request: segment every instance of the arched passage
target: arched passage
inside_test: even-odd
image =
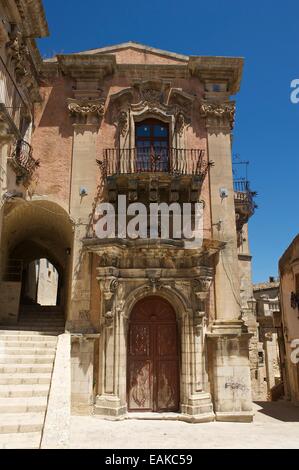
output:
[[[179,347],[176,315],[172,307],[167,300],[157,296],[149,296],[137,302],[133,308],[129,321],[128,338],[127,383],[127,398],[129,411],[178,411],[179,407]]]
[[[72,224],[68,215],[62,207],[54,202],[42,200],[32,201],[15,200],[6,203],[3,233],[1,244],[0,262],[1,266],[1,283],[14,292],[14,309],[18,309],[12,316],[17,318],[26,300],[24,296],[24,284],[28,278],[29,267],[38,260],[47,260],[56,269],[59,281],[57,301],[64,312],[68,301],[69,287],[69,278],[71,266],[71,254],[73,242],[73,235]],[[18,294],[18,303],[16,298]]]

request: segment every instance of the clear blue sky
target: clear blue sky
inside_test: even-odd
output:
[[[252,0],[247,2],[238,0],[215,0],[211,1],[191,0],[149,0],[102,1],[96,0],[44,0],[51,36],[38,42],[43,56],[48,57],[58,53],[76,52],[132,40],[155,47],[189,55],[208,55],[241,56],[245,58],[245,66],[241,90],[237,98],[237,121],[234,133],[234,153],[240,155],[241,159],[250,161],[249,174],[252,188],[258,192],[257,202],[259,207],[250,223],[250,239],[253,258],[253,273],[255,282],[266,280],[270,274],[276,276],[278,259],[299,230],[298,223],[299,151],[299,102],[296,106],[290,102],[290,82],[299,76],[299,0]]]

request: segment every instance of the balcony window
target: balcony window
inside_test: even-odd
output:
[[[137,172],[150,171],[168,171],[169,167],[169,129],[168,125],[160,121],[153,119],[149,119],[136,124],[135,129],[135,138],[137,154],[136,157],[136,166]]]

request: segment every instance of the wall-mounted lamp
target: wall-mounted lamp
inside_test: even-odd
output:
[[[79,190],[79,193],[81,197],[83,197],[88,195],[88,191],[86,187],[81,186]]]
[[[228,197],[228,189],[226,188],[220,188],[219,190],[220,198],[223,199]]]

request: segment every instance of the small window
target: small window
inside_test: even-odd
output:
[[[263,351],[259,351],[258,354],[258,359],[260,365],[261,363],[261,366],[264,362],[264,355]]]

